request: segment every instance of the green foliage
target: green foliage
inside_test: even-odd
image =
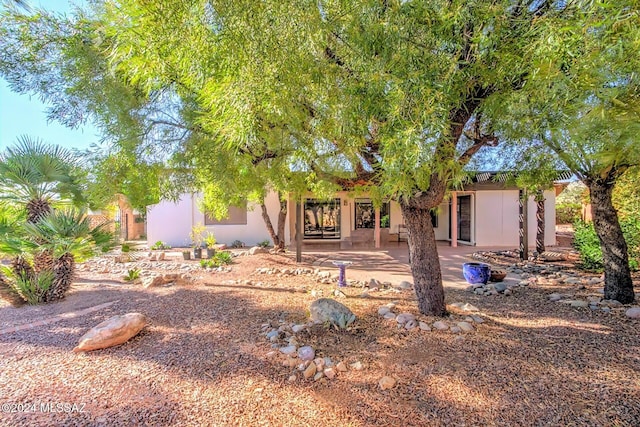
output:
[[[389,228],[390,226],[390,217],[389,215],[385,215],[381,217],[380,222],[380,227],[383,228]]]
[[[204,232],[206,231],[206,227],[203,224],[199,223],[192,227],[192,229],[189,235],[192,242],[192,247],[197,248],[201,248],[203,244],[204,240]]]
[[[599,239],[594,228],[593,223],[587,223],[579,221],[574,224],[575,233],[574,240],[574,245],[579,252],[582,266],[586,270],[602,271],[603,267],[603,261],[602,252]],[[640,219],[622,220],[621,225],[629,253],[629,265],[632,270],[638,270],[640,263]]]
[[[344,313],[336,314],[332,317],[330,322],[336,329],[343,330],[348,328],[356,319],[355,313],[350,315]]]
[[[574,246],[579,251],[582,267],[587,270],[592,270],[601,271],[603,267],[603,261],[600,243],[592,223],[579,222],[573,223],[575,232],[574,237]]]
[[[0,271],[8,280],[4,281],[9,286],[9,291],[15,293],[28,304],[33,305],[44,302],[46,293],[51,287],[54,280],[54,276],[53,272],[44,270],[38,273],[34,273],[30,278],[23,275],[17,274],[10,268],[5,266],[0,266]]]
[[[130,282],[139,279],[140,275],[140,270],[138,269],[129,269],[124,277],[124,280]]]
[[[205,243],[207,248],[212,249],[213,249],[216,243],[216,239],[213,233],[209,232],[208,231],[204,239]]]
[[[124,242],[121,246],[121,252],[126,253],[130,252],[131,250],[131,246],[129,244],[125,243]]]
[[[640,167],[635,167],[627,170],[617,181],[614,189],[612,198],[615,207],[621,220],[636,218],[640,218],[640,187],[638,184],[640,181]]]
[[[171,246],[162,241],[158,241],[151,246],[151,250],[160,250],[171,249]]]
[[[239,240],[235,240],[231,243],[231,247],[234,248],[241,248],[245,247],[245,243]]]
[[[258,246],[264,248],[266,248],[270,246],[271,242],[269,239],[266,239],[262,241],[257,243]]]
[[[212,259],[202,259],[200,262],[201,267],[206,268],[216,268],[225,265],[232,264],[233,262],[231,253],[224,251],[217,251]]]
[[[572,224],[582,219],[582,204],[571,204],[565,203],[563,204],[556,204],[556,224]]]

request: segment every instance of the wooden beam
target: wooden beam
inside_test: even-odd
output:
[[[296,231],[296,262],[302,262],[302,253],[303,225],[302,204],[300,200],[296,200],[296,225],[295,223]]]
[[[374,219],[375,223],[374,228],[374,236],[375,248],[378,249],[381,247],[381,238],[380,217],[380,208],[375,208],[374,213]]]

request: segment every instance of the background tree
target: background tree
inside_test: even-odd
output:
[[[629,267],[628,250],[612,199],[612,194],[617,181],[626,170],[640,162],[637,136],[640,129],[640,81],[637,75],[640,59],[636,46],[640,37],[640,14],[637,2],[615,1],[607,6],[593,5],[577,15],[574,23],[554,34],[541,36],[536,44],[532,42],[530,56],[542,58],[546,55],[559,61],[539,65],[540,72],[528,84],[525,91],[530,96],[516,99],[517,104],[504,103],[506,115],[519,114],[527,119],[511,122],[526,137],[535,137],[542,143],[541,150],[550,149],[588,187],[591,201],[594,225],[602,249],[605,275],[605,297],[625,303],[633,302],[635,297]],[[579,1],[574,7],[584,7]],[[535,96],[544,92],[544,97]]]

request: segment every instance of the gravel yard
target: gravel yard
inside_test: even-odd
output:
[[[640,320],[626,318],[624,307],[606,312],[549,301],[549,293],[570,293],[577,296],[597,293],[598,286],[549,283],[514,288],[512,295],[477,295],[459,288],[446,288],[451,316],[443,320],[452,326],[464,321],[473,325],[472,331],[406,329],[394,319],[384,319],[377,310],[390,303],[394,313],[410,313],[427,326],[439,320],[418,314],[414,292],[382,287],[365,295],[360,285],[341,288],[345,296],[335,297],[359,317],[346,332],[322,325],[306,326],[294,334],[289,327],[307,323],[310,303],[321,296],[332,297],[336,285],[318,277],[310,261],[300,266],[286,256],[263,254],[236,258],[230,272],[206,272],[195,262],[169,260],[152,263],[104,264],[94,260],[81,267],[74,288],[64,301],[43,306],[14,308],[0,301],[0,426],[148,425],[213,426],[366,426],[537,425],[640,426]],[[85,331],[112,316],[130,312],[145,313],[151,324],[125,345],[84,353],[71,352]],[[349,367],[332,378],[305,379],[297,366],[284,366],[288,358],[278,350],[291,343],[313,346],[317,356]],[[141,268],[143,277],[175,270],[188,276],[193,283],[149,288],[122,280],[121,268]],[[396,384],[385,390],[379,385],[381,377],[391,377]],[[272,329],[285,331],[272,341],[265,334]],[[479,310],[468,312],[458,303],[469,303]],[[113,302],[92,312],[91,307]]]

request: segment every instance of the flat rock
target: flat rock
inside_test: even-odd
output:
[[[248,254],[251,255],[261,254],[265,253],[269,253],[269,250],[265,248],[258,246],[254,246],[248,250]]]
[[[470,323],[463,321],[459,322],[458,321],[457,325],[461,330],[467,332],[471,332],[475,330],[473,326]]]
[[[278,350],[282,353],[288,355],[290,355],[296,352],[297,348],[295,345],[290,345],[288,346],[282,347]]]
[[[587,308],[589,305],[590,304],[586,301],[582,300],[574,300],[570,302],[571,307],[582,308]]]
[[[398,285],[394,286],[396,289],[405,290],[410,290],[413,288],[413,284],[407,281],[401,281]]]
[[[382,316],[386,315],[386,314],[391,312],[391,310],[390,308],[386,306],[383,306],[378,308],[378,314]]]
[[[409,313],[401,313],[396,316],[396,321],[401,324],[404,324],[408,322],[409,321],[413,321],[415,320],[415,316],[413,314]]]
[[[437,321],[432,324],[433,328],[440,330],[447,330],[449,329],[449,325],[446,323],[442,321]]]
[[[79,343],[73,350],[75,352],[89,351],[106,348],[125,343],[140,332],[147,324],[147,319],[142,313],[128,313],[124,315],[115,316],[97,325],[91,329],[80,338]]]
[[[405,329],[410,330],[416,328],[417,326],[418,325],[416,320],[414,319],[410,319],[412,320],[408,320],[404,325]]]
[[[383,316],[385,319],[392,320],[396,318],[396,315],[394,313],[388,312]]]
[[[311,378],[312,377],[316,374],[317,370],[317,369],[316,365],[312,362],[311,362],[308,367],[304,370],[303,375],[305,379]]]
[[[348,369],[346,364],[342,361],[336,365],[336,370],[340,372],[346,372]]]
[[[380,379],[378,383],[380,388],[383,390],[391,389],[394,388],[397,382],[394,377],[386,376],[385,376]]]
[[[419,321],[419,328],[424,331],[431,331],[431,326],[426,323],[421,321],[420,323]]]
[[[329,379],[334,379],[336,376],[336,372],[334,368],[330,367],[324,369],[324,375]]]
[[[549,295],[549,301],[554,302],[561,300],[563,297],[563,295],[558,293],[553,293]]]
[[[479,311],[479,309],[473,305],[468,303],[466,303],[460,308],[464,311],[469,311],[474,312]]]
[[[640,307],[632,307],[632,308],[627,309],[625,313],[627,317],[634,319],[640,319]]]

